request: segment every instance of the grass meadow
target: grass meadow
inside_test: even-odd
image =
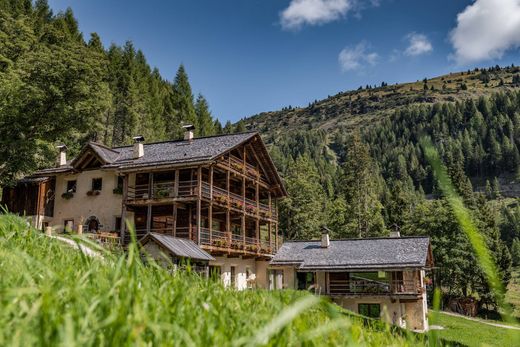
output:
[[[422,336],[398,330],[380,322],[361,319],[322,299],[304,292],[288,291],[237,291],[226,289],[217,281],[200,279],[196,274],[180,271],[172,273],[150,261],[143,263],[134,243],[129,246],[128,252],[120,254],[105,253],[103,258],[87,257],[81,252],[28,227],[22,218],[7,214],[0,216],[0,346],[240,346],[335,346],[339,345],[360,346],[419,346],[426,343]]]

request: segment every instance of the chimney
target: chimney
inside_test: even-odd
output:
[[[328,248],[330,245],[330,241],[329,234],[330,230],[326,227],[324,226],[322,227],[321,242],[321,247],[324,248]]]
[[[57,147],[59,151],[57,161],[58,166],[64,166],[68,163],[67,162],[66,156],[67,146],[63,144],[59,145]]]
[[[187,124],[182,126],[184,129],[185,130],[184,135],[184,140],[187,141],[192,141],[194,137],[194,134],[195,126],[191,124]]]
[[[137,136],[133,137],[134,142],[133,151],[133,159],[137,159],[142,157],[143,155],[144,157],[144,145],[143,143],[145,139],[144,138],[142,135]]]
[[[399,238],[400,236],[400,229],[398,225],[396,224],[393,225],[393,226],[395,230],[394,231],[390,231],[390,233],[389,237],[392,238]]]

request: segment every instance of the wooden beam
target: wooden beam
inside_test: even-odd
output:
[[[227,199],[226,218],[226,226],[227,232],[231,232],[230,210],[230,173],[229,169],[227,170],[226,171],[226,189],[228,194]]]
[[[126,206],[126,202],[128,195],[128,185],[129,175],[125,173],[123,180],[123,196],[122,201],[121,222],[121,229],[120,231],[121,243],[123,246],[125,241],[126,223],[126,212],[127,207]]]
[[[174,196],[175,198],[178,197],[179,186],[179,182],[180,170],[175,170],[174,187]]]
[[[177,218],[177,204],[175,201],[173,204],[173,220],[174,218],[173,225],[173,237],[176,237]]]
[[[196,219],[197,227],[197,244],[201,245],[200,244],[201,226],[201,197],[202,191],[201,193],[202,183],[202,168],[200,165],[197,169],[197,175],[198,191]]]
[[[210,246],[212,243],[212,236],[213,208],[213,173],[214,175],[213,165],[211,165],[209,171],[209,176],[210,196],[210,200],[208,212],[209,232],[209,240]]]

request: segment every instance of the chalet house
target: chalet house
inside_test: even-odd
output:
[[[87,234],[104,242],[116,242],[125,245],[130,241],[130,235],[123,221],[127,220],[134,225],[137,237],[150,253],[164,252],[176,260],[188,258],[201,264],[208,264],[212,272],[220,273],[226,285],[241,289],[251,286],[262,287],[273,287],[274,276],[267,265],[281,242],[278,230],[277,201],[288,194],[260,136],[253,132],[197,138],[193,138],[193,127],[188,127],[182,140],[143,144],[143,137],[136,137],[134,145],[111,148],[95,142],[88,143],[73,160],[67,162],[65,146],[61,146],[56,167],[44,169],[21,181],[13,188],[4,188],[2,202],[11,211],[26,215],[37,228],[52,228],[56,232],[69,231]]]
[[[314,241],[296,241],[284,242],[269,264],[274,270],[276,278],[274,283],[280,287],[304,290],[311,290],[318,294],[328,295],[338,304],[347,309],[369,317],[380,318],[390,323],[418,331],[428,330],[425,271],[431,268],[433,264],[430,242],[428,237],[397,237],[358,239],[330,240],[326,229],[322,234],[322,239]]]

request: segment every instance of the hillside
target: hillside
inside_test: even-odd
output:
[[[359,346],[423,346],[421,335],[401,333],[377,321],[365,321],[306,292],[253,290],[241,292],[225,289],[219,281],[206,281],[192,273],[178,272],[173,274],[150,260],[145,265],[133,244],[127,253],[120,255],[106,253],[104,259],[88,258],[77,251],[34,230],[28,230],[24,219],[10,215],[0,215],[0,331],[0,346],[56,345],[77,346],[147,346],[151,345],[170,346],[302,346],[331,346],[355,344]]]
[[[488,95],[497,92],[518,89],[520,85],[518,80],[513,81],[513,77],[520,72],[520,68],[516,67],[499,68],[495,67],[488,71],[477,69],[470,71],[453,73],[425,80],[419,80],[415,82],[380,86],[342,92],[323,100],[316,101],[305,107],[288,107],[278,111],[260,113],[244,119],[245,125],[249,128],[257,130],[266,135],[268,139],[288,130],[323,129],[334,133],[341,129],[351,129],[371,124],[393,113],[397,110],[407,106],[424,104],[429,105],[440,102],[450,102]]]

